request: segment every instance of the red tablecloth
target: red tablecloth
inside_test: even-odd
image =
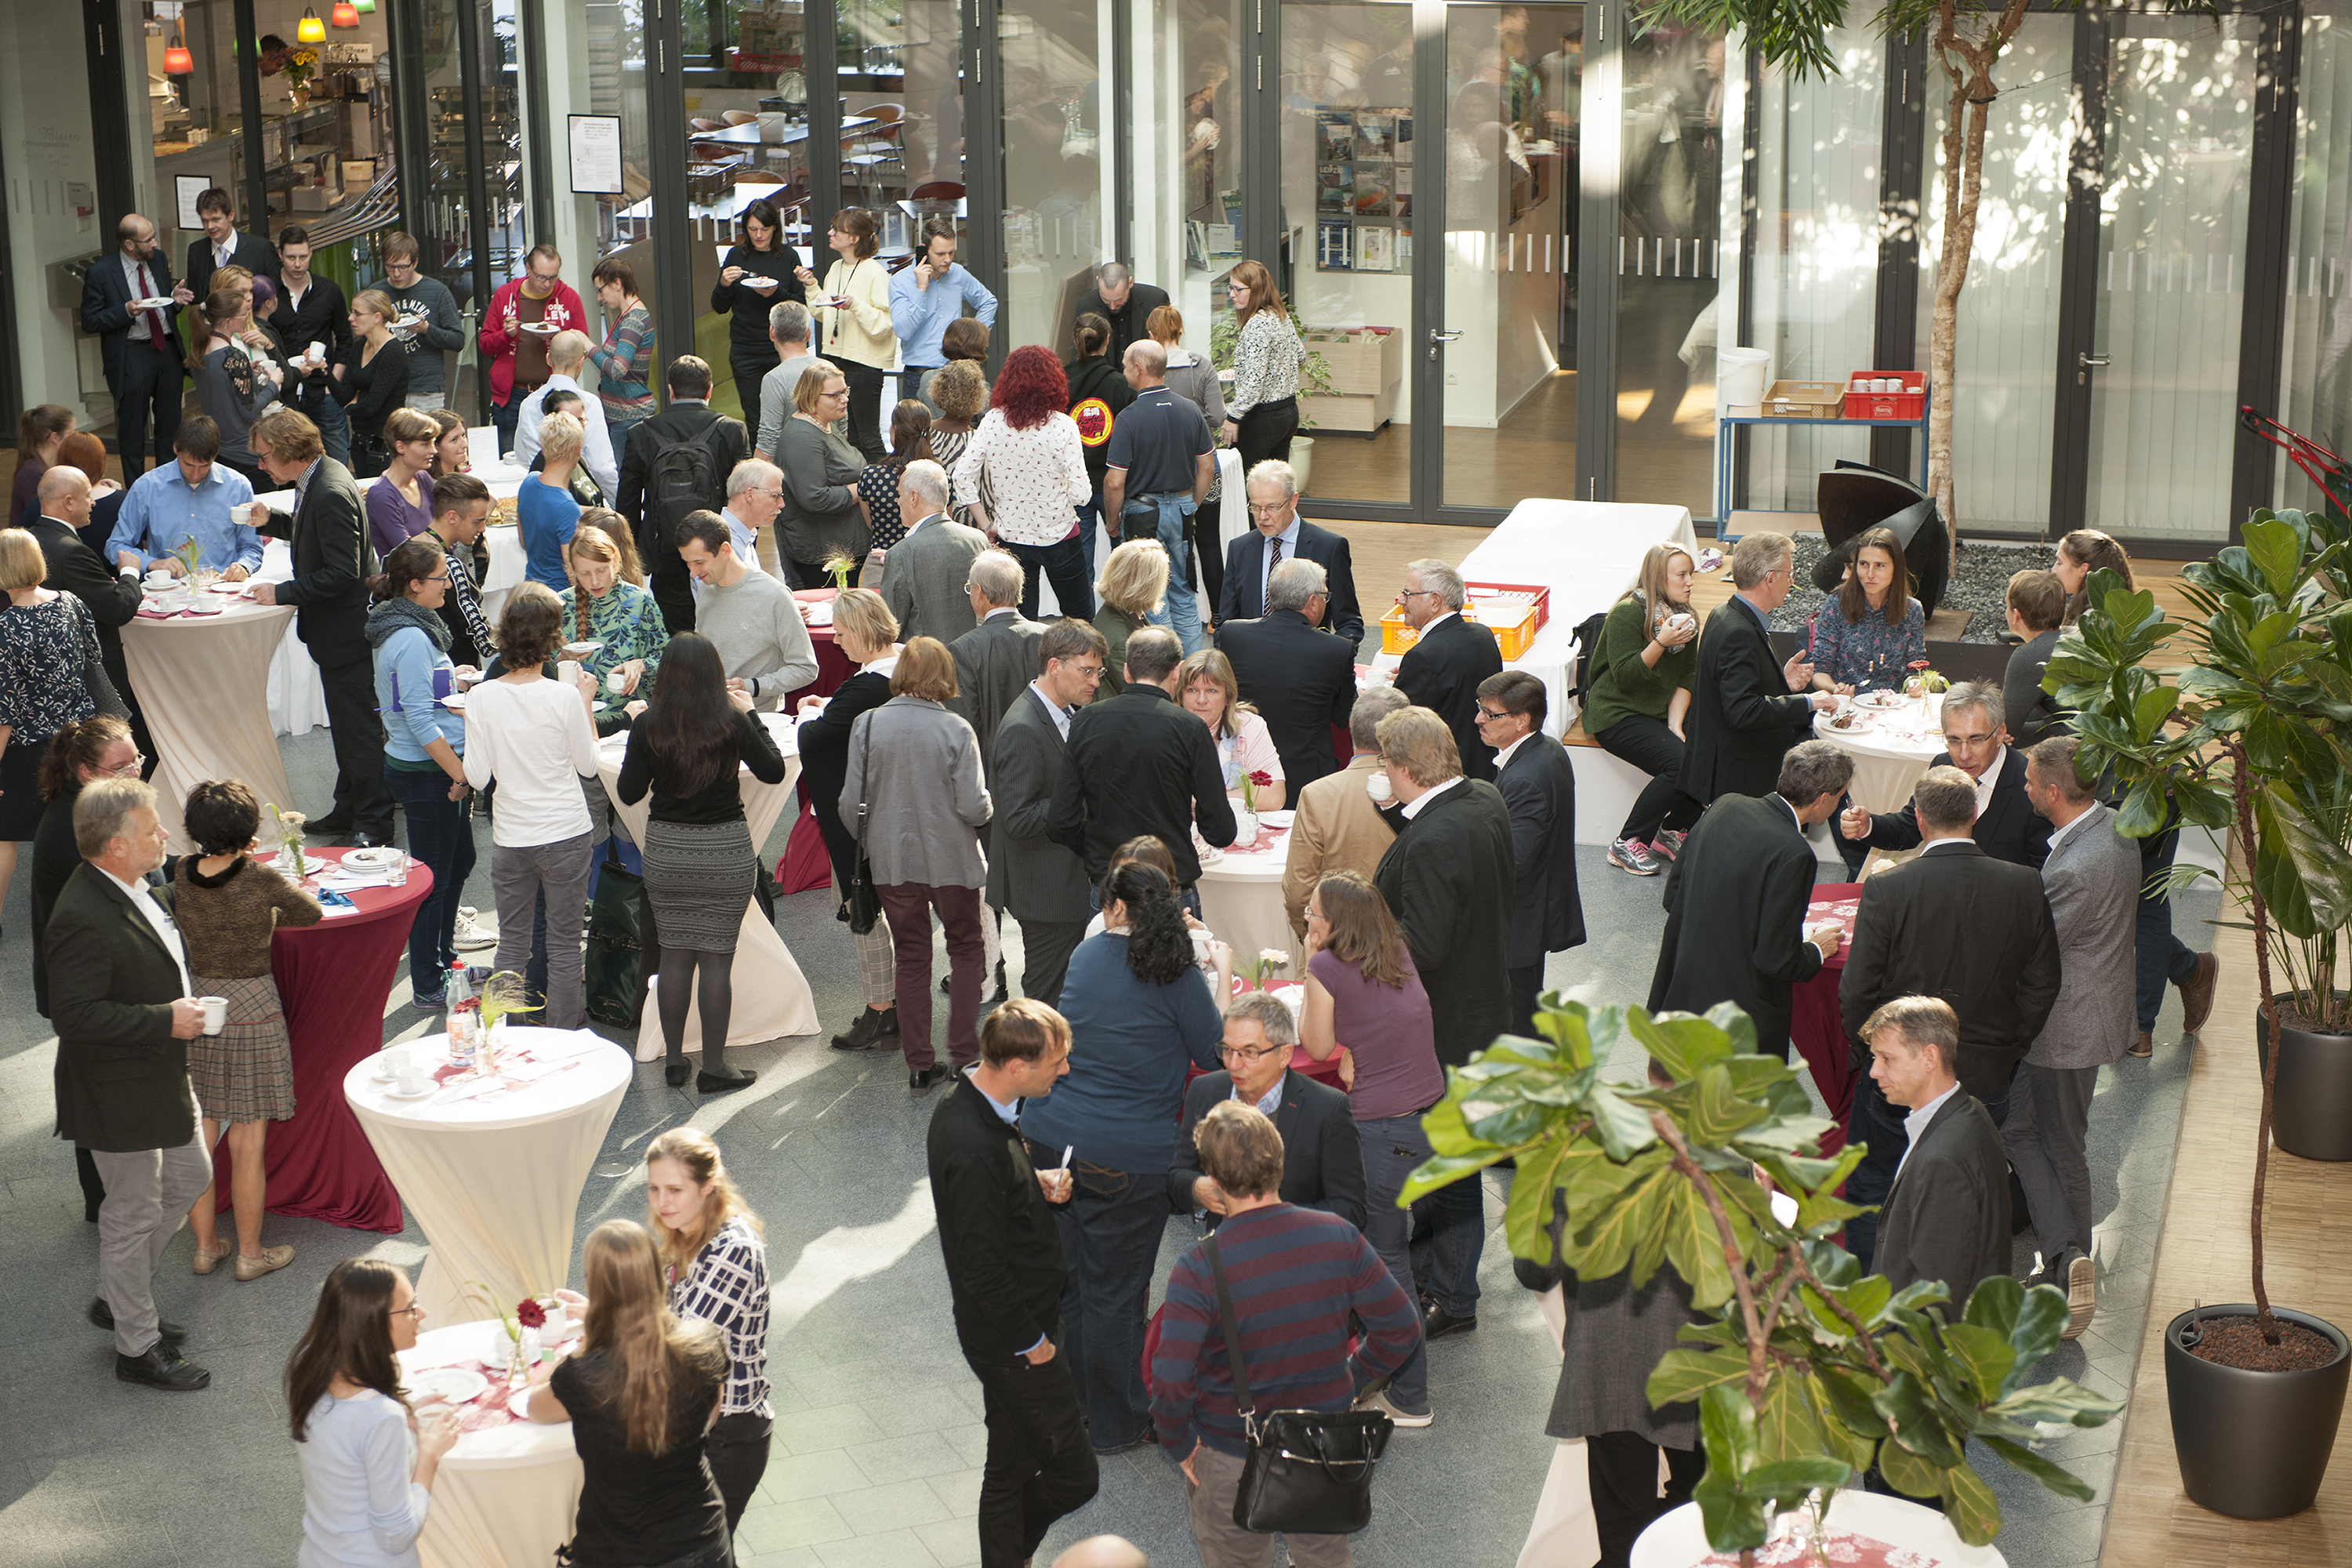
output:
[[[1846,949],[1842,945],[1813,978],[1792,988],[1791,1041],[1809,1067],[1836,1126],[1821,1140],[1821,1152],[1825,1158],[1842,1150],[1855,1077],[1840,1010],[1839,993]],[[1859,897],[1860,884],[1817,884],[1806,917],[1808,925],[1830,919],[1839,920],[1850,942],[1854,920],[1850,907]]]
[[[780,891],[789,894],[829,887],[831,877],[830,863],[815,822],[804,771],[797,788],[801,806],[790,834],[777,879]],[[808,696],[829,697],[856,672],[856,667],[839,648],[830,626],[809,628],[819,666],[816,681],[790,694],[784,706],[787,711],[797,711],[800,701]],[[827,603],[835,597],[835,589],[796,590],[795,599]]]
[[[396,1233],[404,1227],[400,1200],[344,1099],[342,1081],[354,1064],[383,1047],[385,1002],[404,954],[415,910],[434,885],[430,869],[412,862],[405,886],[350,890],[358,913],[331,917],[312,927],[278,930],[272,942],[272,969],[290,1036],[297,1111],[292,1120],[270,1124],[266,1141],[267,1208],[278,1215],[320,1219],[349,1228]],[[229,1160],[226,1139],[215,1150],[215,1185],[219,1207],[226,1212],[231,1200]],[[310,858],[340,860],[342,847],[309,849]]]

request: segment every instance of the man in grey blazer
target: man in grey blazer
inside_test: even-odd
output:
[[[2076,742],[2072,736],[2045,739],[2028,752],[2027,790],[2036,811],[2052,821],[2051,851],[2042,874],[2061,949],[2061,990],[2012,1086],[2003,1141],[2024,1191],[2042,1250],[2043,1280],[2065,1286],[2071,1311],[2066,1339],[2079,1335],[2095,1310],[2095,1273],[2091,1256],[2094,1220],[2087,1159],[2087,1125],[2099,1068],[2121,1059],[2137,1035],[2134,952],[2140,875],[2138,848],[2115,830],[2115,812],[2096,800],[2076,773]]]
[[[968,602],[976,620],[974,627],[951,640],[959,695],[947,705],[974,728],[983,759],[992,758],[994,736],[1004,713],[1040,674],[1038,643],[1045,626],[1021,615],[1018,606],[1025,578],[1022,563],[1007,552],[991,549],[974,558],[968,566]]]
[[[1920,1280],[1942,1280],[1951,1292],[1948,1320],[1958,1321],[1970,1293],[1984,1278],[2009,1272],[2011,1249],[2007,1167],[2000,1133],[1987,1109],[1958,1080],[1960,1026],[1952,1007],[1939,997],[1906,994],[1878,1006],[1862,1027],[1872,1055],[1870,1076],[1887,1103],[1904,1110],[1908,1142],[1879,1214],[1874,1267],[1897,1290]]]
[[[884,553],[877,589],[899,623],[902,641],[927,635],[949,645],[976,626],[977,616],[971,605],[968,575],[972,560],[988,548],[987,538],[979,531],[953,521],[948,514],[949,484],[944,468],[926,458],[908,463],[900,483],[900,515],[917,518],[901,541]]]
[[[1056,1007],[1072,952],[1083,936],[1092,910],[1084,861],[1047,836],[1054,798],[1066,766],[1066,736],[1073,716],[1093,700],[1108,648],[1103,636],[1086,622],[1065,618],[1054,622],[1031,642],[1044,668],[1003,712],[987,758],[993,801],[986,899],[992,909],[1011,913],[1019,923],[1024,945],[1023,995]]]

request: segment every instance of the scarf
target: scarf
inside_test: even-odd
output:
[[[380,602],[370,611],[364,633],[370,648],[381,648],[384,642],[398,632],[411,627],[425,632],[441,653],[447,654],[452,639],[449,628],[436,611],[426,609],[404,595]]]

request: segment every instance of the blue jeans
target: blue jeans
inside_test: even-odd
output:
[[[518,387],[511,390],[508,401],[492,405],[493,422],[499,449],[496,456],[501,458],[512,454],[516,443],[520,405],[530,394],[524,389]]]
[[[2174,935],[2169,897],[2142,898],[2137,907],[2136,935],[2136,998],[2138,1029],[2151,1032],[2163,1005],[2166,983],[2181,984],[2194,976],[2200,955]],[[2171,868],[2177,852],[2179,828],[2140,840],[2142,882]]]
[[[1165,1172],[1128,1173],[1075,1161],[1073,1197],[1055,1213],[1069,1275],[1061,1310],[1066,1338],[1060,1352],[1069,1365],[1095,1447],[1125,1446],[1145,1432],[1151,1416],[1141,1376],[1140,1357],[1149,1315],[1149,1296],[1169,1215]],[[1030,1143],[1031,1161],[1041,1170],[1060,1164],[1060,1152]]]
[[[1868,1152],[1844,1184],[1843,1195],[1850,1204],[1878,1206],[1885,1201],[1908,1147],[1905,1109],[1887,1102],[1876,1080],[1864,1072],[1856,1079],[1848,1118],[1846,1142],[1867,1145]],[[1845,1226],[1845,1247],[1868,1273],[1872,1268],[1880,1215],[1874,1213],[1851,1218]],[[2006,1124],[2010,1091],[2008,1088],[1982,1100],[1998,1128]]]
[[[296,408],[312,419],[319,429],[326,456],[347,467],[351,458],[348,419],[341,405],[323,389],[315,392],[306,384],[293,401]]]
[[[1416,1299],[1413,1268],[1409,1248],[1412,1216],[1394,1203],[1411,1172],[1433,1155],[1418,1113],[1358,1121],[1358,1127],[1367,1183],[1367,1218],[1362,1231],[1410,1301]],[[1428,1381],[1425,1345],[1417,1344],[1411,1356],[1391,1379],[1391,1394],[1400,1407],[1418,1411],[1428,1405]],[[1479,1183],[1475,1178],[1456,1184],[1475,1191]]]
[[[1410,1255],[1412,1272],[1438,1306],[1455,1317],[1475,1316],[1480,1289],[1477,1277],[1485,1237],[1483,1179],[1465,1179],[1449,1184],[1415,1203],[1410,1212]]]
[[[1041,574],[1053,583],[1062,616],[1091,621],[1095,609],[1082,532],[1043,546],[1004,541],[1001,546],[1021,561],[1024,568],[1020,613],[1024,618],[1034,619],[1038,611]]]
[[[410,933],[409,958],[412,990],[419,998],[443,995],[446,973],[457,959],[453,932],[465,884],[476,863],[476,849],[470,827],[470,800],[450,801],[451,779],[436,766],[425,772],[394,765],[385,767],[385,781],[406,822],[409,855],[431,870],[435,885],[416,909]]]
[[[1189,490],[1137,496],[1124,502],[1122,520],[1122,536],[1135,532],[1129,521],[1156,514],[1156,535],[1167,552],[1171,566],[1164,609],[1150,617],[1151,624],[1176,630],[1187,657],[1203,647],[1199,609],[1190,584],[1188,547],[1184,535],[1185,521],[1196,510]]]

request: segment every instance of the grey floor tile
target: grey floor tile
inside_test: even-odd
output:
[[[976,1526],[973,1519],[962,1518],[914,1527],[913,1532],[931,1554],[940,1568],[976,1568],[982,1560]]]
[[[936,1489],[922,1479],[910,1479],[830,1495],[828,1499],[845,1520],[869,1529],[875,1522],[909,1528],[917,1525],[939,1522],[955,1517],[959,1511],[945,1501]],[[972,1491],[972,1510],[977,1510],[977,1487]]]
[[[828,1449],[807,1454],[772,1456],[759,1489],[762,1498],[781,1503],[867,1489],[877,1483],[845,1449]]]
[[[937,1568],[937,1559],[911,1529],[881,1531],[818,1546],[817,1554],[825,1568]]]
[[[952,1447],[934,1431],[856,1446],[845,1451],[876,1484],[951,1473],[966,1468]]]
[[[828,1500],[822,1497],[779,1502],[755,1501],[743,1514],[736,1533],[757,1552],[783,1551],[846,1539],[856,1532]]]

